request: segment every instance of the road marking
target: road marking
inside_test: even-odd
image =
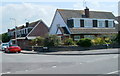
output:
[[[29,70],[24,70],[27,71]]]
[[[12,72],[8,72],[6,73],[10,73]]]
[[[112,74],[120,72],[118,71],[114,71],[112,72],[106,74]]]
[[[52,66],[52,68],[56,68],[58,66]]]
[[[81,62],[80,64],[82,64]]]

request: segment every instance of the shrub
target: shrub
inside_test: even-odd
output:
[[[75,45],[75,43],[72,38],[67,38],[64,40],[64,44],[67,45]]]
[[[61,43],[60,42],[59,38],[55,35],[50,35],[46,38],[45,38],[44,42],[44,46],[48,47],[51,46],[57,46]]]
[[[116,40],[117,43],[120,44],[120,32],[119,32],[115,40]]]
[[[106,44],[105,40],[102,38],[98,37],[98,38],[92,40],[93,44],[96,45],[102,44]]]
[[[77,43],[77,45],[84,47],[90,47],[92,44],[91,39],[87,38],[84,38],[80,39]]]
[[[32,45],[33,45],[36,46],[34,45],[40,46],[44,46],[44,38],[43,38],[39,36],[39,37],[36,38],[31,41]]]

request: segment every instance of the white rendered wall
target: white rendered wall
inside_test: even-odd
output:
[[[58,11],[57,11],[54,18],[53,22],[51,26],[49,34],[53,34],[52,35],[56,34],[57,28],[58,26],[57,25],[61,26],[60,27],[64,26],[68,27],[67,26],[61,16]]]

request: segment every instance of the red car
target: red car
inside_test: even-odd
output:
[[[12,52],[16,52],[20,53],[21,52],[21,48],[19,46],[15,45],[11,45],[4,51],[7,53]]]

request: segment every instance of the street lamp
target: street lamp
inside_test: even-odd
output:
[[[9,19],[15,21],[15,44],[17,44],[17,31],[16,20],[15,18],[11,18]]]

